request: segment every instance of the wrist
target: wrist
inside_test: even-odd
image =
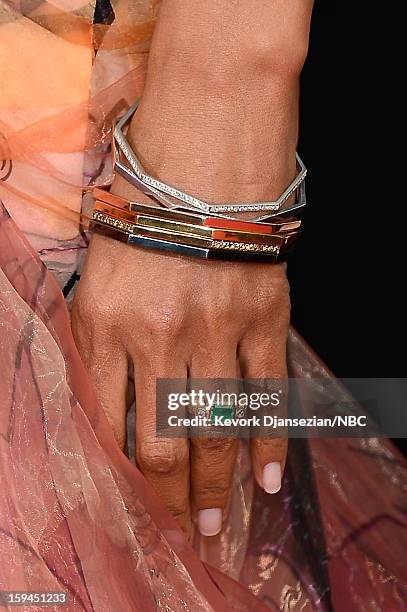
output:
[[[256,36],[249,25],[250,17],[243,6],[227,15],[229,10],[225,4],[214,0],[209,11],[196,21],[193,9],[182,0],[175,3],[163,1],[150,55],[148,73],[142,101],[129,127],[128,139],[143,165],[150,174],[208,201],[249,200],[272,199],[280,194],[296,174],[295,152],[297,140],[299,74],[305,54],[305,45],[300,42],[308,39],[308,20],[287,19],[286,27],[281,28],[281,19],[262,20],[256,15]],[[215,22],[215,11],[220,11],[224,18],[235,20],[226,41],[223,29],[211,28],[205,19]],[[206,43],[202,44],[202,33],[206,32]],[[145,198],[132,188],[135,197]],[[280,11],[288,11],[284,2]],[[277,0],[276,11],[280,4]]]
[[[224,201],[273,199],[279,195],[296,175],[295,153],[297,138],[298,110],[298,88],[275,79],[261,84],[268,92],[268,96],[258,89],[258,85],[246,87],[236,96],[231,88],[229,98],[215,92],[199,91],[196,81],[185,95],[179,95],[177,84],[174,90],[168,85],[161,96],[153,95],[151,91],[145,96],[130,126],[128,139],[143,165],[150,174],[208,201]]]

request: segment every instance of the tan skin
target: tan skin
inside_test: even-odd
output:
[[[128,359],[134,362],[137,406],[136,447],[137,463],[186,532],[197,515],[199,528],[206,536],[218,533],[228,500],[237,446],[236,441],[167,439],[159,441],[155,435],[155,378],[220,377],[276,378],[286,376],[286,346],[290,308],[289,291],[285,265],[204,261],[129,247],[103,237],[94,235],[73,308],[72,323],[77,344],[120,445],[124,447]],[[150,173],[210,201],[255,200],[277,197],[295,175],[295,154],[298,126],[298,79],[306,53],[312,0],[248,0],[244,3],[210,0],[204,13],[197,0],[163,1],[152,45],[143,101],[130,126],[129,138]],[[271,438],[252,442],[252,465],[257,482],[270,492],[278,490],[287,452],[287,440]],[[116,178],[111,191],[141,202],[147,198],[122,180]]]

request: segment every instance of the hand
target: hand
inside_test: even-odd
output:
[[[119,444],[124,448],[126,433],[126,396],[129,358],[134,363],[136,402],[136,455],[138,465],[184,529],[189,531],[192,511],[198,510],[198,525],[203,534],[212,535],[220,531],[223,512],[228,500],[237,446],[236,440],[158,439],[155,434],[155,385],[157,377],[174,378],[234,378],[241,375],[247,378],[280,378],[286,376],[286,344],[289,321],[289,290],[284,263],[279,265],[195,260],[131,247],[94,234],[73,307],[72,324],[77,346],[94,383],[101,403],[113,427]],[[252,442],[252,463],[257,482],[272,494],[279,489],[286,456],[287,440],[271,438]]]
[[[198,523],[202,534],[213,535],[221,529],[222,513],[227,504],[237,444],[231,440],[156,439],[155,432],[155,378],[236,378],[277,378],[286,376],[286,343],[289,319],[289,291],[284,265],[205,261],[189,259],[131,247],[94,235],[73,308],[73,327],[78,347],[121,446],[125,445],[126,395],[129,359],[134,362],[136,394],[136,454],[138,465],[184,528],[189,529],[192,509],[198,511]],[[295,154],[298,132],[298,105],[299,75],[306,55],[312,0],[279,0],[270,4],[260,0],[232,4],[214,0],[203,12],[198,0],[162,1],[150,51],[143,99],[129,127],[128,138],[148,172],[207,201],[269,200],[279,196],[296,174]],[[252,443],[253,470],[258,483],[271,493],[279,489],[286,456],[286,440],[265,439]],[[118,177],[111,188],[114,193],[143,203],[145,197]]]

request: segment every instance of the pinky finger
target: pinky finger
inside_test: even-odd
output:
[[[276,438],[274,439],[255,439],[251,441],[252,464],[256,481],[266,492],[272,494],[276,493],[280,490],[282,481],[282,475],[284,471],[286,461],[288,444],[287,438]]]
[[[286,348],[286,338],[283,334],[279,334],[265,342],[260,343],[258,338],[246,338],[240,345],[240,360],[242,372],[245,379],[256,379],[256,386],[260,383],[265,390],[270,388],[270,382],[275,392],[275,380],[283,380],[287,378]],[[251,439],[252,466],[255,478],[259,486],[263,488],[267,493],[274,494],[280,490],[287,456],[288,441],[286,437],[275,437],[270,434],[270,436]],[[279,406],[279,411],[284,410],[284,406]]]

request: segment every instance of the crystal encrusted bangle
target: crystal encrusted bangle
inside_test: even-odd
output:
[[[135,153],[130,146],[123,132],[123,128],[135,112],[139,104],[140,98],[129,109],[125,114],[116,124],[114,130],[113,152],[116,171],[122,175],[134,185],[145,193],[153,196],[163,205],[173,209],[179,208],[218,215],[225,215],[236,218],[236,213],[257,213],[250,216],[250,220],[258,220],[277,214],[296,212],[306,204],[306,199],[304,182],[307,171],[300,157],[296,154],[298,174],[277,200],[262,202],[244,202],[210,203],[199,199],[149,175],[142,166]],[[292,204],[287,202],[294,193],[297,193],[296,203]],[[120,157],[121,152],[129,164],[124,164]]]

